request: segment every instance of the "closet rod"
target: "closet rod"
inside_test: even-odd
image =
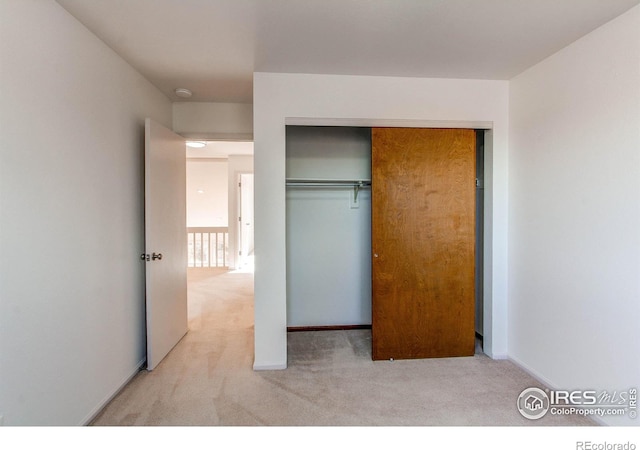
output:
[[[363,188],[370,187],[370,184],[360,183],[313,183],[305,182],[307,183],[290,182],[285,183],[287,186],[304,187],[356,187]]]
[[[286,186],[348,186],[352,187],[354,186],[365,187],[371,185],[371,180],[349,180],[327,179],[286,179]]]
[[[371,187],[371,180],[352,180],[318,179],[286,179],[286,187],[353,187],[354,191],[354,203],[356,203],[358,195],[360,189]]]

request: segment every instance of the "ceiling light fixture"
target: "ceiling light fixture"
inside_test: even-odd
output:
[[[202,148],[206,146],[206,143],[201,141],[187,141],[186,144],[188,147],[193,148]]]
[[[189,98],[192,96],[192,92],[188,89],[184,88],[178,88],[174,91],[177,96],[184,98]]]

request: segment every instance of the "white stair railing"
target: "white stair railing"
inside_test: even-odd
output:
[[[228,227],[187,227],[188,253],[188,267],[193,268],[228,267]]]

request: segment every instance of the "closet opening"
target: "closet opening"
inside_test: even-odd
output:
[[[309,357],[309,348],[324,354],[341,345],[351,345],[355,355],[371,359],[372,295],[372,264],[374,256],[372,248],[372,127],[286,125],[286,215],[287,309],[288,353],[290,362]],[[482,351],[483,327],[483,286],[484,130],[474,130],[475,139],[473,152],[475,221],[474,268],[475,287],[473,316],[475,321],[472,332],[476,339],[476,352]]]
[[[291,330],[309,330],[319,327],[347,328],[371,326],[370,188],[370,128],[286,126],[286,169],[287,187],[286,191],[287,267],[287,327]]]

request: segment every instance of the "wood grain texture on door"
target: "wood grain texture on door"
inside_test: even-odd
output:
[[[372,354],[373,360],[466,356],[474,355],[475,347],[474,319],[475,253],[475,131],[462,129],[373,128],[372,133]]]

